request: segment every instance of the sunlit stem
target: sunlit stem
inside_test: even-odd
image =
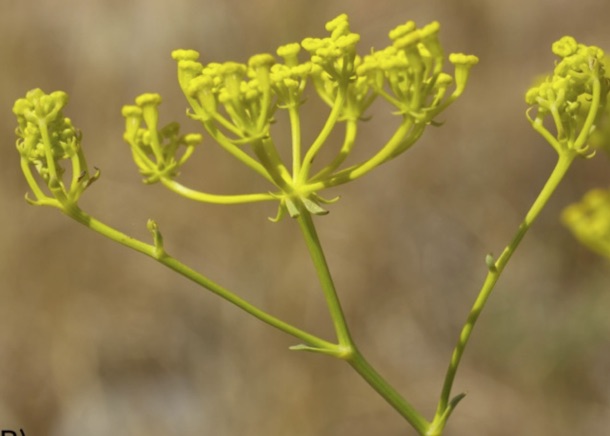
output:
[[[24,175],[29,186],[32,190],[37,200],[44,200],[49,198],[40,188],[37,182],[35,177],[32,173],[31,168],[29,162],[23,156],[20,160],[20,164]]]
[[[262,321],[300,340],[313,347],[322,349],[335,350],[338,346],[302,330],[270,314],[239,297],[232,292],[187,266],[163,250],[160,256],[158,248],[153,244],[148,244],[127,235],[107,225],[88,215],[75,205],[60,208],[65,214],[92,230],[112,240],[152,258],[181,275],[205,288]]]
[[[489,266],[489,271],[482,287],[466,321],[452,355],[451,360],[445,378],[433,425],[439,424],[438,422],[444,416],[450,401],[451,391],[459,364],[476,322],[504,269],[525,235],[544,207],[568,170],[577,154],[572,152],[560,154],[559,160],[544,186],[520,225],[513,239],[493,264]]]
[[[189,188],[170,178],[163,177],[159,179],[165,186],[174,192],[184,197],[195,201],[202,202],[228,205],[229,204],[236,204],[258,202],[264,201],[277,200],[277,195],[266,193],[240,194],[232,195],[224,195],[212,194],[203,192]]]
[[[329,311],[334,325],[338,340],[340,344],[349,347],[352,345],[352,340],[343,311],[335,287],[319,238],[310,213],[302,204],[299,204],[299,214],[297,218],[299,224],[312,260],[319,278]]]
[[[586,142],[588,139],[597,117],[600,106],[601,94],[601,85],[600,80],[596,75],[593,79],[592,100],[591,98],[590,108],[587,117],[578,137],[575,142],[574,147],[576,150],[580,150],[586,146]]]
[[[299,205],[299,214],[297,218],[321,284],[322,288],[335,329],[340,346],[343,352],[335,356],[348,362],[375,391],[376,391],[417,430],[419,435],[424,435],[429,424],[422,415],[401,396],[370,364],[364,357],[356,346],[351,337],[349,330],[322,247],[318,238],[311,214],[307,211],[303,205]]]
[[[305,154],[299,174],[298,180],[303,184],[309,176],[310,169],[316,156],[328,138],[336,124],[339,116],[342,110],[345,99],[346,89],[347,84],[339,84],[338,93],[332,109],[326,122],[319,134]]]
[[[413,122],[409,119],[405,119],[401,125],[384,146],[373,156],[369,159],[361,163],[340,171],[324,180],[309,183],[304,189],[308,191],[316,191],[343,184],[360,177],[366,174],[383,163],[392,158],[394,152],[399,148],[405,150],[412,145],[421,134],[417,132],[410,132]]]
[[[357,120],[348,120],[346,123],[346,129],[344,142],[337,156],[311,179],[311,182],[322,180],[340,166],[351,152],[355,142],[357,131]]]
[[[292,167],[293,181],[295,183],[301,170],[301,130],[300,118],[298,105],[292,105],[288,110],[291,129],[292,157]]]
[[[267,137],[256,141],[252,144],[254,152],[261,163],[273,180],[275,185],[284,191],[288,186],[292,185],[292,179],[286,167],[280,157],[273,141],[270,137]]]
[[[273,177],[268,172],[264,166],[238,147],[217,128],[217,126],[212,123],[204,123],[205,128],[215,141],[224,149],[248,167],[256,172],[270,182],[275,184]]]

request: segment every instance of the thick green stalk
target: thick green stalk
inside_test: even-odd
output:
[[[300,213],[298,220],[322,287],[342,352],[334,355],[348,362],[373,389],[377,392],[415,428],[420,435],[424,435],[429,424],[423,416],[396,391],[369,363],[360,352],[351,337],[347,323],[331,276],[330,271],[311,216],[304,206],[300,204]]]
[[[385,399],[387,403],[393,407],[420,435],[425,435],[430,425],[424,417],[394,389],[375,369],[364,357],[354,345],[353,351],[347,360],[348,362],[373,389]]]

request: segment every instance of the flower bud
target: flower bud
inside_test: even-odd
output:
[[[161,104],[162,100],[160,95],[155,93],[146,93],[139,96],[135,99],[136,105],[140,107],[142,111],[142,116],[149,130],[156,131],[158,122],[158,106]]]

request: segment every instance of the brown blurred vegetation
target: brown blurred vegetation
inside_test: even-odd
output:
[[[26,189],[14,147],[12,102],[33,87],[67,91],[72,98],[66,112],[82,130],[89,163],[102,169],[102,177],[81,200],[84,210],[136,237],[147,238],[146,219],[154,218],[162,228],[168,249],[180,259],[278,315],[330,337],[328,317],[305,248],[294,222],[269,223],[276,209],[268,204],[230,207],[189,203],[157,186],[143,186],[122,140],[121,106],[142,92],[155,91],[163,94],[162,118],[180,120],[187,131],[199,128],[187,118],[169,53],[177,47],[200,50],[204,61],[245,60],[253,53],[273,51],[278,45],[324,34],[324,23],[343,11],[350,14],[353,29],[362,35],[361,52],[385,46],[387,30],[411,18],[421,25],[438,19],[445,50],[477,54],[480,58],[465,96],[443,115],[444,127],[429,129],[416,148],[379,171],[341,190],[341,201],[317,222],[354,335],[366,355],[411,402],[431,416],[454,341],[485,274],[484,254],[501,252],[554,164],[554,151],[531,130],[524,116],[523,93],[536,76],[552,68],[551,42],[566,34],[610,50],[610,3],[597,0],[387,0],[371,1],[55,0],[0,0],[0,134],[2,139],[0,185],[0,428],[23,428],[29,436],[101,435],[354,436],[411,434],[404,421],[343,363],[320,356],[287,351],[294,342],[144,257],[101,238],[53,210],[28,206],[22,199]],[[557,220],[560,209],[594,186],[608,186],[610,170],[605,155],[577,163],[508,267],[477,326],[454,387],[469,394],[451,418],[446,435],[546,435],[607,434],[610,423],[610,266],[577,244]],[[183,176],[193,185],[215,192],[235,192],[256,182],[207,141]],[[379,104],[360,136],[360,147],[374,147],[392,132],[393,121]],[[323,120],[325,110],[311,100],[305,127],[311,137]]]

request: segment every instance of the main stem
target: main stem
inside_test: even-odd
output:
[[[482,287],[464,325],[452,355],[445,379],[435,418],[434,418],[429,435],[440,435],[450,412],[456,403],[450,403],[451,391],[459,364],[475,324],[504,269],[523,238],[546,204],[567,172],[576,155],[570,153],[561,154],[550,176],[519,227],[511,242],[494,263],[489,265],[489,271]]]
[[[365,358],[359,350],[351,337],[349,330],[322,247],[319,240],[311,215],[303,205],[299,205],[299,212],[298,221],[311,257],[318,275],[335,329],[342,353],[334,355],[337,357],[347,361],[361,377],[415,428],[420,435],[425,435],[429,425],[425,418],[394,389],[375,369]]]

